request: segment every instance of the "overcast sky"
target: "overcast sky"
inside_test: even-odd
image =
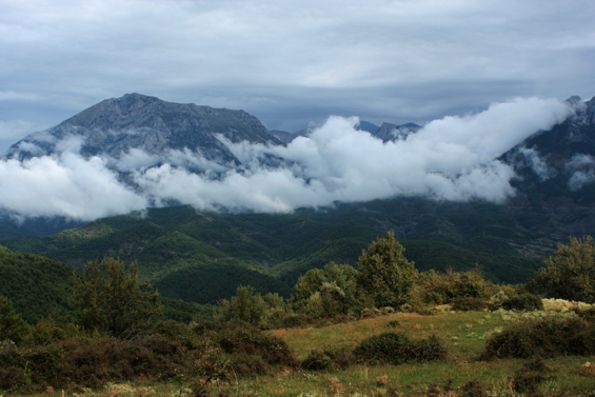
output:
[[[463,114],[485,108],[490,103],[520,96],[553,97],[563,99],[574,94],[589,98],[595,94],[595,0],[521,0],[301,1],[140,1],[106,0],[69,1],[0,0],[0,151],[30,131],[46,128],[105,98],[135,91],[169,100],[244,109],[258,116],[269,128],[295,130],[331,115],[356,116],[373,121],[422,122],[448,114]]]

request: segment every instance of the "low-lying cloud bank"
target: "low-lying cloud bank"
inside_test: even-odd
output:
[[[492,105],[485,111],[471,115],[446,117],[430,122],[419,131],[402,140],[385,143],[369,134],[356,129],[357,118],[330,117],[326,123],[306,137],[298,137],[286,146],[269,146],[244,143],[226,143],[243,165],[223,171],[222,165],[206,161],[200,154],[188,151],[165,154],[159,159],[138,149],[124,154],[119,161],[109,158],[93,157],[85,158],[76,151],[77,145],[66,145],[63,152],[22,161],[0,160],[0,209],[18,217],[60,216],[81,220],[89,220],[175,202],[190,205],[200,209],[226,209],[236,211],[287,212],[296,208],[328,206],[337,201],[350,202],[402,196],[425,196],[433,199],[463,201],[474,199],[502,202],[515,193],[509,182],[515,175],[512,167],[497,160],[500,155],[539,130],[548,129],[568,117],[572,110],[566,103],[551,99],[527,98]],[[202,172],[189,171],[183,164],[196,164]],[[267,158],[282,159],[281,164],[271,165]]]

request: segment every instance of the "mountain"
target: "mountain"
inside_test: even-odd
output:
[[[525,281],[546,256],[571,235],[595,234],[595,99],[585,102],[577,98],[570,98],[575,113],[547,131],[540,131],[500,156],[499,160],[514,168],[517,178],[512,181],[517,194],[506,202],[498,204],[474,200],[467,202],[436,201],[420,197],[398,198],[351,204],[339,203],[325,209],[299,209],[290,214],[220,213],[196,210],[184,205],[150,209],[145,212],[102,219],[43,237],[15,238],[8,228],[4,229],[4,244],[15,251],[39,253],[78,268],[86,261],[107,255],[138,261],[142,275],[154,282],[165,296],[200,302],[214,302],[231,294],[239,284],[252,284],[262,291],[273,291],[285,294],[297,277],[309,268],[320,266],[332,260],[354,264],[364,247],[373,239],[389,230],[394,230],[407,249],[407,254],[420,269],[444,268],[466,269],[478,265],[491,278],[508,282]],[[55,145],[60,139],[69,136],[84,138],[81,154],[103,153],[115,158],[135,149],[161,157],[170,151],[188,148],[228,168],[243,161],[231,151],[225,140],[282,145],[282,133],[267,131],[257,119],[243,112],[164,102],[152,97],[132,94],[102,102],[55,127],[27,138],[14,146],[10,156],[21,158],[58,149]],[[385,141],[401,139],[421,128],[415,124],[374,124],[363,120],[358,127]]]
[[[406,139],[406,137],[422,128],[420,125],[413,123],[407,123],[399,125],[391,123],[384,122],[379,126],[364,120],[357,125],[358,129],[369,132],[374,136],[380,139],[384,142]]]
[[[298,134],[295,134],[287,131],[281,130],[269,130],[269,133],[283,143],[286,144],[290,142],[298,136]]]
[[[247,141],[253,143],[264,143],[281,144],[279,140],[269,133],[259,120],[245,111],[213,108],[208,106],[167,102],[154,97],[133,93],[121,97],[104,100],[50,129],[33,134],[18,142],[9,149],[7,157],[22,159],[52,153],[61,149],[58,145],[63,145],[68,138],[82,139],[81,154],[89,156],[100,154],[115,158],[119,158],[132,149],[140,150],[150,155],[161,155],[169,151],[180,151],[189,150],[200,153],[205,158],[220,164],[236,164],[240,162],[222,141],[221,137],[233,142]]]
[[[547,131],[540,131],[502,155],[499,159],[513,166],[518,177],[515,182],[515,186],[522,197],[528,200],[547,202],[556,202],[558,206],[562,206],[565,201],[580,202],[586,204],[595,202],[595,143],[595,97],[585,103],[578,97],[572,97],[567,100],[574,108],[574,113],[564,121]]]

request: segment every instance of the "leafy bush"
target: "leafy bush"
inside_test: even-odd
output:
[[[30,333],[24,338],[24,343],[31,346],[40,345],[46,345],[78,336],[81,334],[80,328],[71,323],[57,320],[52,317],[48,317],[38,321],[31,329]]]
[[[377,307],[389,306],[394,307],[399,307],[408,301],[413,286],[417,276],[417,272],[413,263],[405,257],[405,249],[396,239],[394,233],[388,232],[385,237],[374,240],[358,259],[357,265],[360,272],[359,279],[359,284],[363,291],[372,298]]]
[[[5,349],[0,352],[0,387],[10,390],[40,390],[49,385],[56,387],[66,387],[74,385],[89,387],[98,387],[108,382],[122,381],[142,377],[157,380],[169,379],[180,373],[192,374],[194,361],[203,354],[204,350],[196,348],[190,350],[179,341],[167,339],[159,335],[151,335],[129,340],[121,340],[109,337],[95,338],[73,338],[43,346],[15,349]]]
[[[216,339],[219,345],[224,352],[230,355],[232,360],[239,355],[256,356],[260,356],[265,364],[278,365],[294,366],[298,363],[293,354],[290,350],[286,342],[279,338],[267,335],[257,330],[244,327],[242,328],[225,329],[217,333]]]
[[[79,314],[81,326],[88,330],[101,332],[113,336],[130,336],[140,332],[145,332],[153,327],[162,314],[162,306],[158,292],[147,283],[139,281],[138,270],[135,262],[127,267],[120,261],[112,258],[105,258],[98,262],[91,262],[86,265],[84,273],[76,276],[74,294],[76,304]]]
[[[225,299],[221,302],[219,310],[219,315],[222,320],[229,322],[243,322],[257,326],[261,324],[264,318],[266,310],[266,304],[262,296],[252,287],[241,286],[237,288],[235,296],[229,299]]]
[[[314,350],[303,360],[301,365],[304,369],[312,371],[318,371],[330,369],[332,366],[332,359],[329,355],[322,351]]]
[[[329,349],[323,351],[315,350],[311,351],[309,355],[303,360],[301,365],[304,369],[312,371],[318,371],[330,369],[346,369],[353,361],[353,355],[348,349],[328,350]]]
[[[397,328],[401,325],[399,321],[397,320],[392,320],[388,322],[387,322],[386,326],[390,328]]]
[[[478,311],[483,310],[487,308],[487,303],[484,299],[475,297],[462,297],[455,299],[452,303],[452,309],[459,311]]]
[[[333,317],[359,311],[361,305],[357,283],[359,272],[353,267],[349,265],[342,265],[331,262],[322,269],[311,269],[300,277],[293,288],[290,300],[294,309],[300,313],[313,318]]]
[[[494,292],[495,286],[484,278],[478,269],[464,272],[455,272],[450,269],[443,273],[438,273],[432,270],[427,272],[421,273],[419,282],[416,288],[416,294],[422,302],[429,304],[452,304],[459,300],[473,299],[482,300],[486,300],[490,294]]]
[[[440,339],[436,335],[432,335],[426,339],[421,340],[413,343],[412,350],[413,356],[416,361],[429,361],[438,360],[446,358],[447,351],[444,345]]]
[[[535,395],[537,392],[540,385],[546,381],[555,378],[547,373],[552,371],[545,364],[541,358],[527,363],[517,371],[516,371],[512,380],[512,385],[514,390],[520,393],[524,393],[530,395]]]
[[[528,284],[528,288],[533,292],[550,297],[581,301],[590,303],[595,302],[595,243],[590,236],[581,239],[571,238],[569,244],[565,245],[560,244],[554,256],[548,258],[545,262],[545,267],[539,270]]]
[[[418,341],[411,341],[406,335],[398,333],[389,332],[370,337],[362,341],[355,349],[353,353],[356,359],[361,362],[399,364],[409,361],[427,361],[443,359],[446,355],[446,349],[442,343],[437,337],[433,336],[427,339]]]
[[[488,395],[487,393],[479,382],[474,380],[470,380],[461,387],[460,393],[460,397],[487,397]]]
[[[539,310],[543,310],[543,304],[542,300],[539,296],[529,293],[523,293],[521,294],[515,295],[507,299],[502,302],[501,307],[507,310],[530,311]]]
[[[516,324],[498,334],[493,335],[487,342],[482,358],[502,358],[506,357],[527,358],[535,356],[550,357],[561,355],[590,355],[595,353],[595,323],[577,318],[549,318],[541,320]]]

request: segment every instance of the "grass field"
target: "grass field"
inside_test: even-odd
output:
[[[215,389],[227,396],[360,396],[420,395],[455,396],[444,391],[449,388],[457,389],[470,380],[476,380],[488,391],[490,396],[513,396],[510,380],[516,370],[522,366],[525,361],[513,359],[487,361],[478,361],[477,357],[482,350],[486,339],[492,332],[497,332],[516,318],[508,312],[449,312],[428,316],[416,314],[400,313],[321,327],[293,328],[273,330],[269,332],[284,339],[301,360],[312,350],[328,348],[353,347],[361,340],[371,335],[393,330],[406,333],[413,339],[422,338],[436,333],[445,343],[449,352],[448,359],[436,362],[404,364],[397,366],[384,365],[374,366],[352,366],[345,370],[329,372],[311,372],[299,370],[285,370],[274,376],[246,378],[224,384],[215,385]],[[540,389],[544,395],[588,396],[595,391],[595,366],[585,367],[586,362],[595,362],[595,357],[563,357],[546,360],[554,379],[545,382]],[[189,396],[188,391],[180,384],[169,383],[157,385],[108,385],[103,391],[82,393],[87,396]],[[436,389],[434,385],[443,390],[441,394],[433,394]]]

